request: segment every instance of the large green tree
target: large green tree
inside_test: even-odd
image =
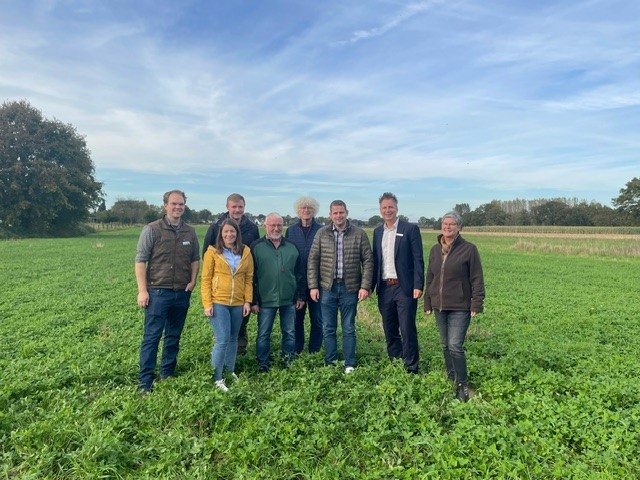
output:
[[[161,208],[149,205],[146,201],[129,199],[125,200],[119,200],[114,203],[110,210],[110,215],[119,222],[131,224],[138,224],[147,223],[162,217],[163,212]]]
[[[379,215],[374,215],[369,218],[367,222],[367,226],[371,227],[375,227],[383,223],[384,219]]]
[[[620,195],[612,200],[613,205],[617,207],[619,211],[623,212],[631,217],[636,221],[640,221],[640,178],[635,177],[628,182],[624,188],[620,190]]]
[[[532,213],[537,225],[550,226],[562,226],[571,225],[570,218],[572,208],[561,200],[551,200],[547,202],[532,208]]]
[[[95,168],[83,136],[79,135],[74,127],[56,120],[45,119],[40,111],[33,107],[26,101],[4,102],[0,108],[0,221],[2,225],[26,234],[62,234],[70,232],[87,217],[90,209],[99,207],[102,198],[102,184],[95,179]]]

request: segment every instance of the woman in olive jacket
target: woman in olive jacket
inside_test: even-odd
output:
[[[467,366],[464,348],[464,340],[472,317],[483,311],[483,305],[485,294],[482,265],[476,246],[462,238],[459,233],[462,226],[462,220],[458,212],[449,212],[443,216],[441,232],[430,252],[424,299],[424,311],[428,314],[434,312],[439,332],[448,377],[457,384],[456,399],[466,402],[469,397]]]

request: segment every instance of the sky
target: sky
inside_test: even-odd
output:
[[[344,199],[352,217],[364,220],[379,214],[378,198],[386,190],[397,194],[399,213],[416,222],[420,216],[439,218],[457,204],[468,203],[472,210],[489,201],[567,197],[610,205],[625,184],[640,173],[640,2],[624,0],[450,0],[446,1],[354,0],[0,0],[0,102],[26,100],[46,117],[71,124],[85,137],[109,206],[119,199],[139,199],[160,206],[163,192],[175,188],[185,190],[189,208],[222,213],[229,193],[244,194],[247,213],[294,215],[293,204],[297,197],[310,194],[320,202],[320,215],[327,216],[331,200]]]

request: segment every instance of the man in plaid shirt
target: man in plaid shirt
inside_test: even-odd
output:
[[[323,335],[325,346],[325,364],[335,365],[338,358],[336,333],[338,312],[340,312],[345,373],[351,373],[356,365],[356,344],[355,321],[358,301],[368,298],[372,287],[373,271],[373,255],[367,234],[360,228],[350,223],[348,219],[348,212],[345,202],[341,200],[334,200],[330,205],[330,216],[332,223],[320,229],[316,235],[308,257],[307,276],[311,301],[320,301],[323,324]]]

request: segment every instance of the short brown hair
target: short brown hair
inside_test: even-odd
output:
[[[228,205],[229,202],[238,202],[242,201],[244,205],[245,204],[246,204],[245,198],[240,194],[236,193],[231,193],[227,198],[226,204]]]
[[[173,194],[178,194],[182,196],[185,204],[186,204],[187,199],[186,195],[183,191],[176,189],[164,193],[163,198],[163,204],[166,205],[168,204],[170,195]]]
[[[330,211],[331,213],[331,209],[335,206],[341,206],[345,208],[345,210],[348,210],[345,202],[341,200],[335,200],[331,202],[330,207]]]

